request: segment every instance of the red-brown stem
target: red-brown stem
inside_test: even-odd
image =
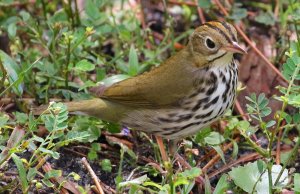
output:
[[[155,136],[159,149],[162,157],[162,160],[165,162],[169,161],[168,160],[168,158],[164,147],[163,140],[160,136]]]
[[[219,156],[218,154],[214,156],[202,169],[202,170],[204,173],[208,171],[207,170],[213,166],[216,162],[220,160],[220,154]],[[231,141],[230,143],[224,146],[222,150],[223,150],[223,152],[227,151],[229,149],[233,146],[233,144]],[[240,137],[237,137],[233,140],[235,141],[239,141],[240,139]]]
[[[204,16],[203,11],[201,7],[197,6],[197,9],[199,17],[201,21],[201,23],[205,23],[206,21],[205,17]],[[195,4],[197,4],[197,0],[195,0]]]
[[[282,133],[283,127],[281,127],[279,129],[277,142],[276,147],[276,164],[279,165],[280,165],[280,158],[281,148],[280,146]],[[282,122],[281,126],[284,126],[286,124],[285,121],[282,121]]]

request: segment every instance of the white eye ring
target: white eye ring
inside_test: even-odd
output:
[[[205,45],[208,49],[213,50],[216,48],[216,44],[215,43],[210,37],[206,37],[205,40]]]

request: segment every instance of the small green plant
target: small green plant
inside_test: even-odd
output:
[[[72,142],[77,141],[81,141],[87,138],[91,135],[89,132],[69,131],[67,122],[68,116],[68,111],[66,110],[66,106],[61,103],[51,103],[45,112],[38,119],[34,119],[32,115],[27,116],[26,114],[15,112],[16,122],[8,123],[9,119],[4,115],[2,117],[2,126],[9,128],[8,125],[17,123],[27,130],[26,134],[22,129],[15,136],[11,136],[8,146],[9,150],[1,153],[0,164],[5,162],[11,157],[16,165],[18,170],[18,171],[23,193],[27,193],[32,186],[40,187],[41,183],[37,183],[35,178],[39,173],[38,171],[45,161],[50,157],[57,159],[61,156],[57,151],[60,147],[67,145]],[[48,187],[53,187],[53,183],[48,180],[53,177],[59,177],[63,173],[59,170],[51,170],[45,174],[42,183]],[[48,134],[43,138],[33,134],[37,131],[37,127],[40,127],[44,125]],[[30,151],[31,155],[28,160],[21,155],[26,150]]]

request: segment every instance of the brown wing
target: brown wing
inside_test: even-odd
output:
[[[106,89],[101,97],[102,98],[131,106],[146,107],[165,106],[169,106],[175,103],[181,98],[188,92],[192,89],[193,83],[192,75],[195,70],[195,67],[192,63],[187,49],[184,49],[172,57],[168,59],[162,64],[158,67],[153,69],[150,71],[135,77],[122,81],[111,86]]]

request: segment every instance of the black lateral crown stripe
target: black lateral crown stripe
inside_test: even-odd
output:
[[[223,31],[219,28],[209,23],[207,23],[203,24],[215,30],[225,37],[225,39],[229,42],[227,43],[231,43],[232,42],[228,35]]]
[[[233,31],[232,33],[232,30],[229,25],[225,22],[220,22],[229,32],[231,36],[232,40],[235,40],[233,41],[237,42],[236,36],[235,38]]]

